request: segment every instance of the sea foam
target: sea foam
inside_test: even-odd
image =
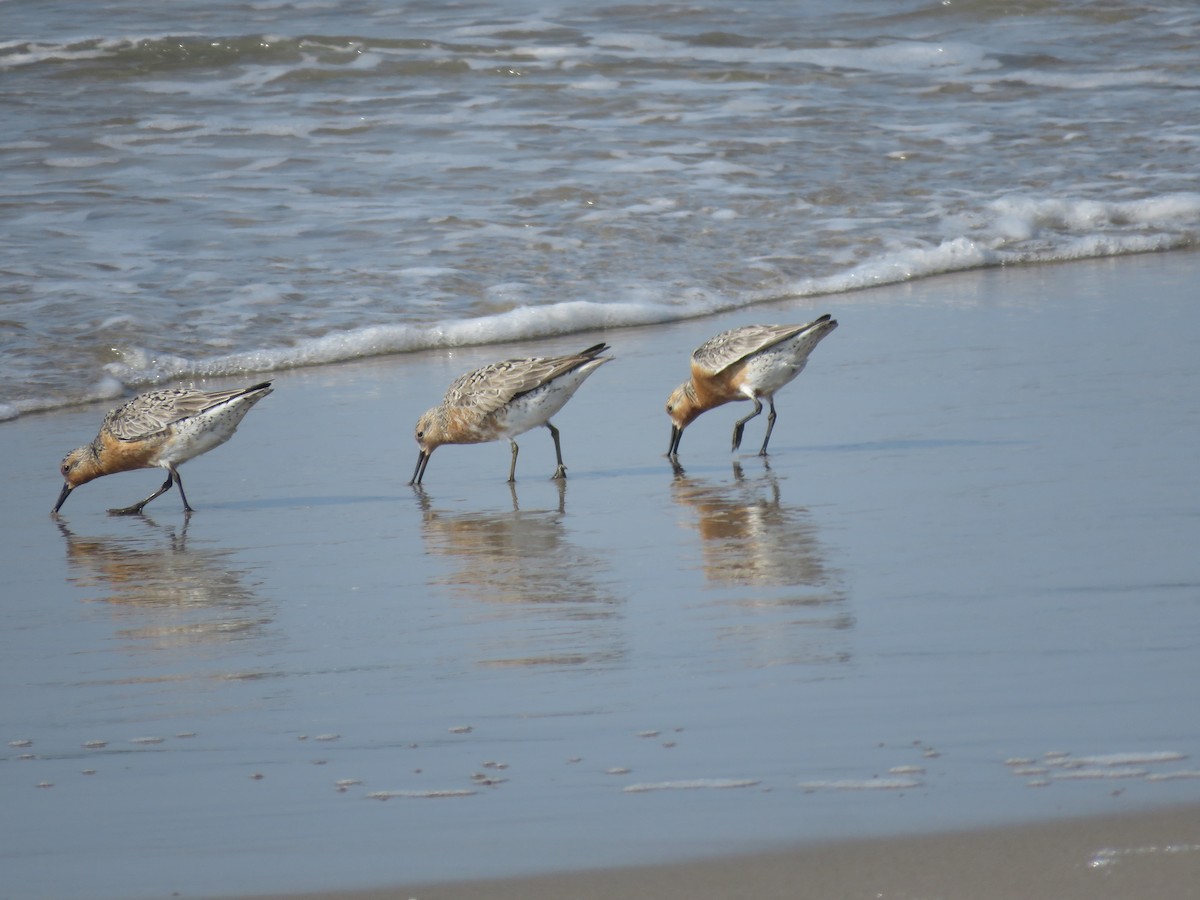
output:
[[[989,204],[991,218],[972,235],[895,248],[830,275],[797,279],[779,288],[728,295],[694,288],[656,296],[646,290],[636,299],[610,301],[570,300],[553,303],[522,305],[500,313],[421,324],[380,324],[334,331],[281,346],[267,346],[220,355],[192,357],[158,353],[146,347],[124,348],[120,360],[105,365],[106,375],[132,387],[191,377],[229,376],[332,363],[373,356],[462,346],[520,342],[592,330],[656,324],[699,317],[769,302],[828,295],[985,267],[1092,258],[1170,249],[1196,244],[1200,227],[1200,193],[1180,193],[1138,200],[1106,202],[1013,195]],[[493,285],[492,297],[520,302],[524,291],[520,283]],[[241,297],[262,299],[262,286],[246,286]],[[409,277],[435,274],[440,270],[413,268],[400,273]],[[1139,224],[1156,227],[1150,234],[1128,229]]]

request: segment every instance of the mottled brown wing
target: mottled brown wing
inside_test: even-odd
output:
[[[159,433],[175,422],[198,414],[245,392],[244,388],[225,391],[205,392],[192,389],[175,389],[147,392],[136,397],[107,415],[104,425],[114,437],[125,441],[140,440]]]
[[[749,325],[729,330],[717,335],[699,347],[692,355],[692,370],[709,376],[717,374],[746,357],[791,337],[808,328],[809,324],[799,325]]]
[[[444,398],[446,406],[472,407],[485,414],[496,411],[515,398],[539,387],[595,357],[608,348],[602,343],[580,353],[558,357],[514,359],[498,362],[465,374],[452,383]]]

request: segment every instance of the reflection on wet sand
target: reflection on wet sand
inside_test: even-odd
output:
[[[762,473],[748,478],[738,462],[733,463],[733,483],[714,483],[690,477],[678,466],[672,486],[672,498],[687,513],[683,523],[699,533],[703,573],[719,604],[736,618],[717,628],[720,638],[748,642],[758,665],[791,662],[839,662],[850,657],[842,635],[855,624],[836,573],[826,565],[815,525],[807,509],[782,502],[779,481],[765,460],[760,462]]]
[[[571,543],[563,523],[566,517],[566,483],[558,482],[558,506],[553,509],[522,510],[513,486],[511,511],[449,512],[437,509],[423,490],[418,493],[426,551],[453,561],[454,569],[430,581],[433,586],[448,588],[454,595],[472,601],[471,615],[487,623],[487,638],[478,662],[485,665],[537,666],[607,665],[624,658],[626,652],[619,623],[620,609],[617,599],[596,578],[606,565],[600,556]]]
[[[188,547],[187,534],[188,517],[179,525],[161,526],[144,514],[138,521],[140,533],[99,537],[79,537],[61,519],[57,524],[64,537],[71,583],[92,593],[84,599],[111,604],[116,617],[130,624],[117,632],[120,637],[149,641],[156,649],[229,641],[258,634],[270,619],[257,613],[262,603],[244,583],[246,573],[230,566],[231,549]]]

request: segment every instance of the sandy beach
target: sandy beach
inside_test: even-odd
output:
[[[194,514],[186,519],[173,492],[130,519],[104,514],[153,491],[160,473],[124,474],[85,484],[52,519],[62,454],[92,438],[110,403],[0,423],[5,461],[3,664],[1,893],[13,897],[303,896],[416,897],[1186,897],[1200,877],[1200,720],[1194,715],[1198,678],[1200,369],[1195,352],[1200,254],[1182,252],[960,274],[656,327],[591,332],[532,343],[399,355],[274,374],[275,392],[251,412],[232,442],[182,468]],[[513,489],[505,443],[438,449],[419,492],[407,486],[417,455],[411,427],[459,373],[501,357],[577,351],[601,339],[615,354],[557,417],[569,479],[552,483],[553,445],[543,429],[524,436]],[[666,394],[686,376],[689,351],[717,331],[750,321],[806,321],[828,311],[841,323],[782,394],[768,461],[755,456],[766,416],[748,425],[744,454],[729,456],[729,433],[745,404],[708,412],[685,432],[677,474],[667,462]]]

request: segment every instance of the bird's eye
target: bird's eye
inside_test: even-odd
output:
[[[423,439],[424,434],[424,430],[418,430],[416,433],[416,438],[419,440]]]

